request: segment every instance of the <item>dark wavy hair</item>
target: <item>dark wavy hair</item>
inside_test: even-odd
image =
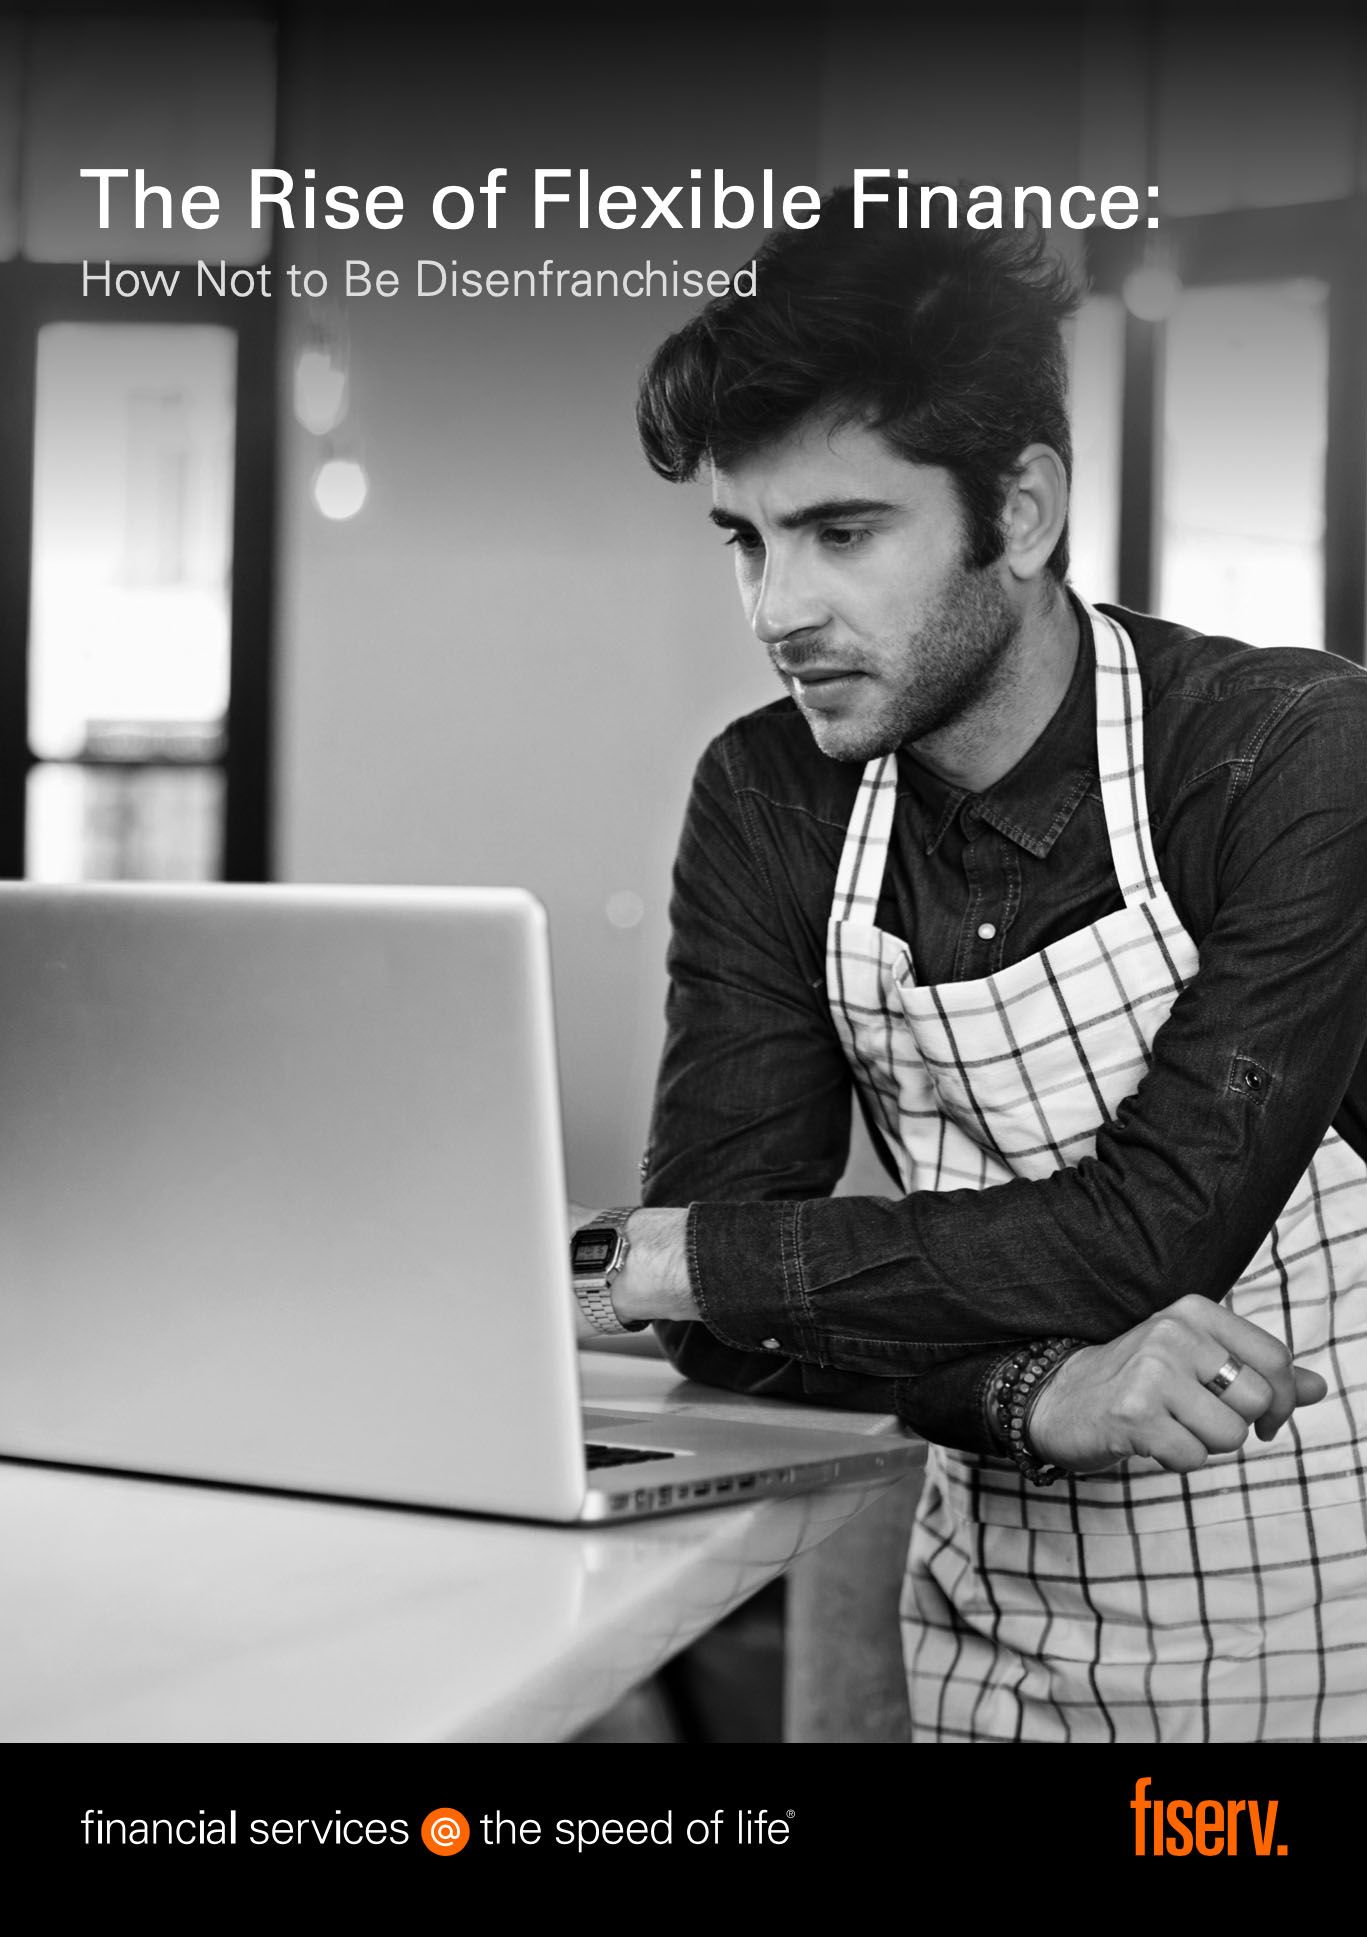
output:
[[[723,466],[781,436],[812,414],[875,428],[899,456],[952,473],[966,514],[971,564],[991,564],[1005,549],[1001,513],[1021,451],[1034,442],[1053,448],[1072,477],[1062,325],[1080,300],[1074,281],[1037,232],[950,227],[943,195],[931,197],[932,226],[897,229],[892,206],[866,209],[863,229],[853,227],[854,191],[842,187],[825,199],[815,228],[771,237],[755,258],[756,294],[716,297],[659,348],[641,382],[636,419],[648,462],[666,479],[686,482],[708,459]],[[1058,581],[1067,577],[1067,527],[1048,563]],[[907,204],[919,214],[920,189],[912,184]]]

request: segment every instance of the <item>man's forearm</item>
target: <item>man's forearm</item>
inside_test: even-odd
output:
[[[696,1294],[696,1280],[688,1262],[690,1210],[677,1207],[641,1207],[632,1211],[627,1227],[629,1250],[625,1264],[612,1285],[613,1308],[622,1321],[706,1322],[707,1316]],[[940,1358],[981,1357],[966,1344]],[[1000,1347],[986,1355],[991,1363],[1000,1353]],[[884,1376],[893,1376],[900,1367],[888,1367]],[[770,1346],[769,1337],[754,1343]]]
[[[913,1430],[971,1451],[999,1451],[983,1413],[982,1394],[1002,1354],[1000,1346],[952,1360],[920,1379],[874,1379],[801,1365],[777,1353],[744,1354],[711,1336],[699,1356],[688,1357],[689,1376],[752,1390],[761,1378],[765,1389],[776,1389],[790,1373],[800,1375],[801,1387],[786,1395],[857,1409],[896,1410]],[[699,1308],[691,1287],[687,1256],[687,1210],[653,1207],[632,1211],[627,1230],[630,1246],[627,1261],[612,1287],[612,1303],[620,1319],[694,1325],[701,1332]],[[690,1335],[680,1332],[671,1336],[674,1344]]]

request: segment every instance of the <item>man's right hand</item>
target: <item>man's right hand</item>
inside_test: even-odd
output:
[[[1036,1455],[1071,1472],[1096,1472],[1134,1455],[1152,1457],[1168,1470],[1184,1473],[1201,1467],[1212,1453],[1236,1451],[1254,1426],[1260,1439],[1270,1439],[1297,1406],[1319,1402],[1328,1390],[1323,1378],[1293,1363],[1285,1345],[1266,1331],[1206,1298],[1192,1293],[1106,1345],[1086,1347],[1070,1356],[1041,1392],[1029,1425],[1029,1443]],[[1239,1363],[1237,1375],[1221,1393],[1207,1384],[1231,1359]]]

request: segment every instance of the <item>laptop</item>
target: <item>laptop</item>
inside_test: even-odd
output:
[[[522,890],[129,885],[56,887],[0,883],[0,1455],[550,1521],[609,1520],[702,1507],[901,1471],[920,1450],[909,1439],[825,1430],[810,1409],[774,1406],[785,1425],[597,1408],[586,1452],[570,1284],[548,937],[543,908]]]

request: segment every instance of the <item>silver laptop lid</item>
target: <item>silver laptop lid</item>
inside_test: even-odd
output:
[[[0,883],[0,1453],[482,1510],[568,1519],[582,1502],[584,1476],[564,1218],[565,1194],[544,912],[521,890],[133,886],[60,888]]]

